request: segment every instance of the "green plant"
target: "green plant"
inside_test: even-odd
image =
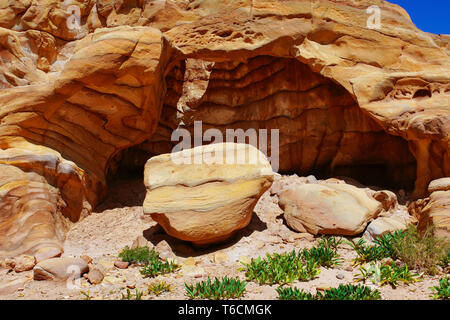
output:
[[[160,259],[158,254],[158,257],[154,259],[147,264],[143,266],[140,272],[144,277],[155,277],[159,275],[170,273],[177,271],[180,267],[180,266],[172,261],[168,262],[164,262]]]
[[[275,290],[278,292],[279,296],[278,300],[316,300],[315,296],[310,293],[304,291],[303,289],[301,290],[295,287],[294,288],[290,287],[280,287]]]
[[[291,288],[289,287],[285,288],[279,287],[277,291],[279,295],[279,300],[376,300],[381,299],[380,292],[377,290],[373,290],[367,286],[357,285],[356,286],[351,284],[344,285],[340,284],[338,288],[332,288],[328,289],[323,292],[319,292],[315,295],[304,291],[297,288]]]
[[[148,290],[149,293],[153,293],[157,296],[158,296],[164,292],[171,292],[172,290],[171,286],[164,281],[160,282],[156,282],[149,285]]]
[[[430,295],[436,300],[446,300],[450,299],[450,285],[449,281],[450,279],[448,276],[440,279],[439,286],[436,286],[429,288],[436,292],[434,293],[436,294]]]
[[[393,259],[397,259],[396,251],[394,245],[396,243],[403,239],[405,235],[402,231],[397,231],[379,237],[373,241],[375,245],[367,245],[365,240],[362,238],[356,243],[352,240],[346,243],[351,245],[356,252],[358,256],[354,261],[356,265],[372,261],[382,260],[382,259],[390,257]]]
[[[338,288],[332,288],[325,290],[322,294],[321,292],[317,293],[316,298],[319,300],[377,300],[381,299],[380,292],[376,289],[374,290],[369,287],[360,285],[361,284],[355,285],[350,284],[344,285],[340,284]]]
[[[404,237],[394,240],[393,247],[395,257],[401,260],[407,264],[409,268],[432,275],[438,273],[437,265],[441,265],[445,268],[448,264],[450,252],[450,242],[445,239],[441,239],[434,236],[434,229],[431,225],[422,232],[420,234],[415,226],[411,225],[404,232]]]
[[[84,300],[91,300],[90,292],[80,291],[80,293],[84,296],[85,296]]]
[[[119,253],[119,259],[120,257],[122,261],[132,263],[145,264],[155,259],[156,254],[158,253],[153,249],[151,250],[147,247],[138,247],[131,249],[127,246]]]
[[[304,261],[302,252],[301,251],[297,253],[293,250],[289,253],[284,253],[280,254],[276,253],[266,255],[266,260],[260,257],[251,260],[250,264],[244,264],[246,268],[244,268],[246,277],[250,281],[254,281],[260,284],[284,284],[291,283],[296,280],[303,281],[307,281],[316,277],[320,272],[317,262],[310,259],[308,261]]]
[[[214,300],[227,299],[238,298],[242,295],[245,290],[247,283],[242,281],[237,278],[232,278],[224,277],[220,280],[216,277],[213,283],[209,277],[206,281],[199,282],[195,285],[189,285],[185,283],[185,287],[187,296],[191,299],[199,298],[200,299],[210,299]]]
[[[164,261],[159,257],[159,253],[154,250],[153,247],[151,251],[148,247],[139,247],[131,249],[127,246],[118,256],[124,261],[132,263],[138,263],[143,265],[140,271],[144,277],[155,277],[159,275],[165,274],[177,271],[181,267],[172,261]]]
[[[331,267],[341,264],[343,260],[339,256],[337,252],[337,248],[342,242],[342,237],[338,240],[334,237],[323,237],[318,242],[318,246],[314,247],[310,249],[303,249],[302,254],[302,258],[307,261],[310,260],[317,262],[318,266]]]
[[[127,293],[125,296],[122,292],[122,300],[142,300],[143,292],[138,291],[138,289],[135,289],[135,295],[131,294],[131,293],[129,289],[126,289]]]
[[[365,281],[370,279],[372,283],[381,285],[388,284],[394,287],[398,286],[398,282],[402,282],[408,284],[418,281],[418,275],[411,273],[406,264],[398,267],[394,262],[390,265],[385,263],[378,265],[371,261],[370,267],[366,269],[365,267],[361,266],[360,269],[360,274],[356,275],[355,278],[356,281]]]

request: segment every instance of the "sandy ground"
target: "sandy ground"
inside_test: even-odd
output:
[[[17,273],[0,268],[0,279],[13,281],[22,278],[24,283],[14,294],[0,296],[0,299],[86,299],[82,292],[87,294],[93,299],[120,299],[127,288],[144,292],[143,299],[186,299],[184,283],[194,283],[211,277],[227,275],[245,280],[244,272],[239,270],[243,266],[239,261],[245,262],[268,253],[289,251],[312,247],[317,240],[289,229],[283,221],[282,212],[277,203],[277,198],[266,192],[257,204],[251,223],[248,227],[240,231],[226,243],[208,248],[197,247],[169,237],[151,218],[143,215],[141,204],[145,196],[145,190],[141,180],[119,180],[112,184],[108,199],[96,209],[95,213],[74,225],[67,235],[64,256],[80,256],[85,254],[93,258],[93,264],[104,270],[105,278],[101,284],[92,285],[83,277],[76,288],[68,288],[67,282],[41,281],[32,281],[32,271]],[[151,279],[142,277],[139,267],[132,266],[127,269],[119,269],[114,266],[118,254],[126,245],[130,245],[141,234],[152,243],[164,258],[172,258],[182,265],[182,269],[175,273]],[[340,267],[329,269],[323,268],[316,279],[306,282],[296,282],[292,285],[313,293],[319,288],[336,287],[340,284],[353,283],[354,276],[359,273],[358,268],[351,268],[351,261],[356,255],[349,245],[342,244],[338,251],[344,261]],[[389,286],[378,287],[383,299],[397,300],[410,299],[430,299],[430,287],[437,285],[441,275],[433,277],[425,276],[421,281],[407,286],[401,285],[395,289]],[[242,299],[277,299],[276,286],[263,286],[250,282]],[[157,296],[148,293],[148,285],[157,281],[164,281],[171,285],[173,291]],[[342,279],[337,278],[338,274],[343,275]],[[369,286],[376,287],[369,282]]]

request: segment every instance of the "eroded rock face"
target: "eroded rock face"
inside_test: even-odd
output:
[[[251,145],[230,143],[205,145],[175,153],[162,155],[151,158],[146,164],[144,182],[148,191],[143,205],[144,213],[148,214],[162,226],[168,234],[180,239],[193,242],[197,244],[207,244],[223,241],[230,237],[234,232],[247,226],[250,222],[254,207],[262,194],[271,186],[273,179],[272,168],[264,155]]]
[[[295,230],[302,233],[307,232],[315,235],[320,234],[347,235],[356,235],[363,232],[368,222],[376,217],[381,212],[382,208],[381,203],[368,196],[364,190],[345,183],[332,183],[322,182],[317,184],[307,184],[296,186],[281,193],[279,203],[284,212],[284,217],[288,225]]]
[[[280,169],[305,173],[312,170],[324,174],[341,174],[361,178],[372,172],[373,177],[388,177],[383,182],[404,187],[415,184],[415,196],[424,196],[430,180],[450,175],[450,116],[448,105],[450,94],[449,36],[428,34],[416,29],[406,12],[398,6],[380,0],[301,0],[281,1],[249,0],[147,1],[91,0],[62,1],[52,0],[7,0],[0,3],[0,158],[2,172],[0,204],[0,255],[33,254],[42,246],[59,248],[67,225],[89,214],[106,193],[106,179],[122,163],[143,164],[150,156],[170,152],[173,145],[170,141],[171,132],[180,125],[191,131],[193,121],[202,120],[205,128],[280,129]],[[380,6],[382,21],[380,30],[368,29],[366,9],[372,5]],[[74,29],[73,15],[80,12],[80,26]],[[33,187],[32,193],[14,185],[19,182]],[[11,205],[16,193],[21,206]]]

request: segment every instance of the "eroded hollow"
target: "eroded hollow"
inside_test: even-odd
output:
[[[313,174],[320,178],[336,176],[345,176],[353,178],[364,184],[397,189],[403,188],[411,190],[415,180],[416,162],[409,149],[407,141],[389,134],[357,104],[348,92],[340,85],[312,71],[309,66],[294,59],[258,56],[243,62],[226,62],[206,63],[198,60],[182,61],[171,70],[166,79],[167,89],[163,110],[157,131],[147,142],[123,152],[118,163],[118,171],[129,170],[141,173],[146,160],[153,155],[170,152],[177,142],[171,141],[171,133],[178,127],[177,108],[182,110],[185,127],[193,134],[195,120],[202,121],[202,131],[212,128],[219,129],[225,137],[225,129],[232,129],[279,129],[279,173]],[[271,148],[269,139],[268,152],[270,156]]]

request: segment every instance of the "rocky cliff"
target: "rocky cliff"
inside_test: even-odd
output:
[[[424,197],[429,181],[450,175],[450,37],[422,32],[416,28],[406,12],[398,6],[381,0],[219,0],[169,0],[165,1],[137,0],[2,0],[0,6],[0,256],[34,251],[44,247],[58,247],[68,225],[89,214],[107,193],[107,180],[123,163],[142,164],[152,155],[170,152],[173,146],[170,136],[180,126],[192,131],[194,121],[201,120],[204,128],[280,129],[280,171],[315,172],[324,175],[348,175],[369,182],[414,189],[414,197]],[[374,5],[380,8],[380,28],[369,28],[367,8]]]

